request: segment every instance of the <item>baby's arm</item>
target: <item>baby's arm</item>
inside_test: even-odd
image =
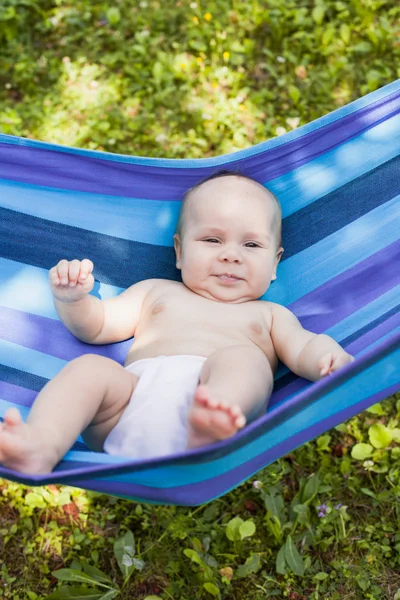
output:
[[[94,344],[106,344],[124,340],[134,335],[140,316],[143,303],[148,292],[159,280],[154,279],[141,281],[133,285],[116,297],[102,301],[88,293],[93,289],[94,279],[92,274],[93,264],[90,260],[85,259],[81,261],[76,260],[68,262],[64,259],[49,271],[49,280],[57,312],[61,320],[71,333],[84,342]]]
[[[335,371],[354,360],[335,340],[324,334],[315,334],[303,328],[294,314],[284,307],[276,304],[271,304],[272,310],[271,338],[278,357],[295,373],[310,380],[315,381]]]

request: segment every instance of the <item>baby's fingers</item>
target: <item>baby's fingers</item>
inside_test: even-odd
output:
[[[322,357],[322,358],[319,363],[320,372],[320,376],[323,377],[331,373],[332,367],[333,367],[334,359],[333,355],[330,353]]]
[[[81,261],[80,266],[80,270],[78,278],[79,283],[84,283],[92,272],[94,268],[93,262],[88,259],[85,259]]]
[[[79,260],[75,259],[71,261],[70,261],[69,265],[68,276],[68,281],[66,281],[72,288],[76,285],[80,272],[81,263]],[[64,283],[65,279],[64,280],[63,278],[62,283]]]
[[[68,261],[65,259],[60,261],[57,265],[50,270],[49,275],[51,282],[55,285],[68,285],[68,277],[69,265]]]

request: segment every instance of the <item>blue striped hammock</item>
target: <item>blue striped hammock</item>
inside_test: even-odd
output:
[[[96,286],[93,292],[101,298],[113,296],[137,281],[149,278],[180,279],[175,264],[172,239],[184,191],[221,168],[237,169],[267,185],[279,197],[283,210],[284,256],[275,281],[264,298],[288,306],[309,330],[328,333],[356,357],[356,361],[328,378],[312,384],[279,367],[267,414],[228,440],[211,446],[156,460],[139,461],[88,451],[80,438],[52,473],[26,476],[0,466],[0,476],[29,485],[60,483],[148,502],[187,505],[201,504],[224,494],[279,457],[400,389],[400,80],[284,136],[229,155],[195,160],[157,159],[108,154],[0,135],[0,309],[1,329],[0,352],[0,418],[10,406],[18,406],[25,417],[39,390],[70,360],[84,353],[97,353],[123,363],[132,340],[106,346],[90,346],[75,339],[57,318],[47,282],[48,270],[62,258],[91,258],[95,265]]]

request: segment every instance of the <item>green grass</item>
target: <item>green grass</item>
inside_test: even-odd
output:
[[[84,0],[3,0],[0,9],[0,132],[74,146],[130,154],[176,158],[214,156],[250,146],[300,126],[400,77],[400,8],[397,1],[373,0],[319,1],[275,0],[215,0],[208,2],[118,0],[114,3]],[[99,568],[107,575],[96,589],[122,600],[152,598],[183,600],[220,598],[225,600],[281,598],[292,600],[327,599],[400,599],[400,393],[269,466],[234,491],[204,507],[184,508],[144,505],[58,485],[32,489],[5,481],[0,481],[0,599],[41,600],[62,586],[71,588],[82,584],[61,582],[52,573],[86,572],[99,582]]]

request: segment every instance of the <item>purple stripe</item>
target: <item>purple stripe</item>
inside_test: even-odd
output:
[[[16,404],[20,406],[29,407],[32,405],[38,393],[38,392],[3,381],[0,381],[0,397],[5,400]]]
[[[214,478],[197,483],[171,488],[157,488],[115,481],[105,481],[89,479],[80,479],[68,481],[68,485],[110,494],[139,498],[145,500],[155,501],[186,506],[200,505],[221,496],[265,467],[298,447],[374,404],[390,396],[398,391],[398,384],[379,392],[343,410],[311,427],[299,432],[249,461]]]
[[[128,197],[147,198],[157,200],[180,200],[184,192],[203,178],[216,171],[221,166],[209,167],[177,167],[147,166],[91,157],[70,153],[67,148],[48,150],[9,144],[0,143],[0,178],[36,185],[79,191]],[[224,164],[239,167],[250,176],[263,183],[289,172],[312,160],[396,114],[400,111],[400,90],[390,95],[324,126],[274,148],[262,150],[257,154],[241,159],[230,159],[229,154]]]
[[[352,355],[356,355],[370,346],[386,335],[391,333],[400,323],[400,314],[396,314],[391,317],[344,348]],[[302,378],[298,378],[272,394],[269,404],[269,408],[271,408],[277,404],[284,401],[288,397],[310,386],[310,382]]]
[[[305,328],[317,333],[321,333],[347,317],[393,288],[400,283],[400,271],[393,266],[400,263],[400,239],[340,274],[288,306],[290,310],[295,313]]]
[[[123,365],[132,340],[128,340],[120,343],[105,345],[96,345],[83,343],[73,336],[60,321],[0,306],[0,338],[25,347],[32,348],[45,354],[53,356],[63,360],[69,361],[83,354],[91,353],[111,358]]]

